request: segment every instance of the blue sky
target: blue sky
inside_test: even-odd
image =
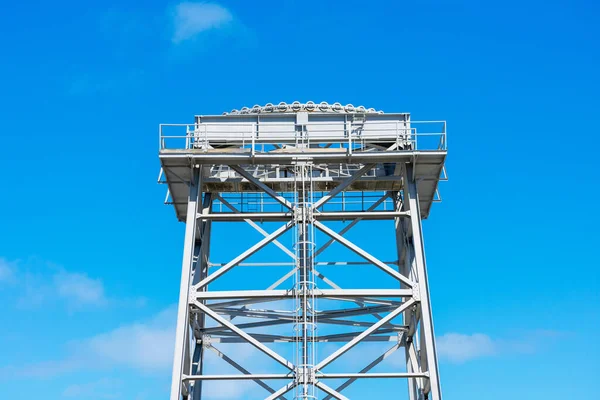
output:
[[[599,375],[600,281],[597,253],[599,215],[597,162],[600,48],[599,7],[594,1],[533,1],[378,2],[330,1],[323,5],[289,1],[194,3],[160,2],[13,2],[2,7],[0,44],[4,56],[0,68],[0,161],[5,181],[0,203],[0,397],[18,400],[42,395],[45,400],[76,398],[153,400],[167,397],[170,371],[174,308],[178,294],[183,225],[176,222],[173,211],[162,204],[165,188],[155,184],[158,175],[157,124],[191,122],[194,114],[208,114],[270,102],[306,100],[362,104],[387,111],[409,111],[416,120],[446,119],[449,133],[448,183],[442,185],[443,202],[436,205],[424,226],[436,330],[439,339],[442,383],[446,399],[555,399],[593,397]]]

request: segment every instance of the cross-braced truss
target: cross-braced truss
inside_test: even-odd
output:
[[[292,120],[293,145],[277,132],[284,128],[266,129],[269,139],[257,145],[263,128],[253,121],[249,135],[235,123],[235,134],[217,146],[222,130],[211,136],[212,120],[200,121],[185,135],[185,148],[173,150],[161,147],[161,164],[177,214],[186,224],[171,393],[171,400],[202,400],[204,383],[214,381],[253,382],[266,399],[346,399],[352,384],[368,379],[396,379],[408,382],[408,400],[441,400],[441,395],[421,223],[429,213],[445,158],[445,122],[441,147],[430,151],[416,151],[416,136],[410,128],[408,114],[398,114],[391,130],[389,116],[380,113],[369,118],[378,120],[368,125],[363,115],[326,116],[328,120],[339,118],[345,143],[338,142],[336,128],[327,129],[321,134],[311,127],[308,116],[296,115]],[[377,236],[395,237],[393,260],[380,258],[347,234],[363,221],[389,221]],[[231,232],[231,241],[248,246],[239,252],[227,251],[228,259],[217,263],[210,256],[214,224],[245,223],[260,239]],[[338,368],[350,351],[372,341],[390,345],[379,353],[363,352],[364,364],[353,373]],[[346,287],[326,271],[329,267],[345,270],[358,265],[365,267],[359,288]],[[244,279],[229,279],[240,269],[256,269],[256,282],[267,267],[281,272],[258,290]],[[266,373],[255,366],[226,347],[231,344],[249,345],[269,361]],[[254,261],[268,247],[276,247],[286,261]],[[354,257],[321,262],[321,257],[334,246]],[[208,355],[231,368],[225,373],[207,364]],[[403,366],[385,363],[400,353]],[[371,271],[380,270],[376,278],[369,278]],[[315,115],[319,129],[326,125]],[[308,140],[311,134],[319,139],[312,143]],[[317,246],[317,237],[326,240]]]
[[[269,189],[239,166],[231,167],[284,207],[284,212],[247,216],[218,193],[201,193],[203,168],[194,168],[187,215],[182,279],[178,318],[176,355],[173,376],[172,400],[187,396],[193,399],[201,399],[203,380],[251,380],[266,390],[266,399],[285,398],[286,394],[301,385],[311,385],[325,393],[327,398],[347,399],[341,392],[357,380],[367,378],[403,378],[408,380],[410,399],[440,399],[440,391],[436,356],[416,186],[409,163],[403,168],[404,190],[386,193],[366,210],[359,212],[322,212],[323,206],[374,166],[367,164],[331,191],[324,194],[306,210]],[[303,368],[272,349],[266,343],[296,343],[299,339],[291,330],[289,335],[248,333],[249,329],[298,322],[295,313],[251,307],[255,304],[294,299],[306,294],[321,299],[333,300],[333,304],[353,303],[355,307],[341,307],[337,309],[299,311],[301,315],[312,313],[320,325],[362,327],[361,333],[354,330],[328,335],[312,335],[311,342],[341,343],[341,347],[311,365],[310,370]],[[339,243],[398,282],[398,289],[344,289],[318,271],[319,263],[314,259],[335,241]],[[292,268],[277,281],[263,290],[207,290],[210,285],[272,242],[289,257]],[[229,221],[245,221],[264,237],[213,271],[209,259],[211,225],[225,219]],[[343,236],[360,221],[370,219],[389,219],[394,221],[398,259],[393,262],[383,262]],[[301,223],[308,223],[329,237],[330,241],[313,252],[313,261],[302,264],[297,263],[298,255],[280,242],[278,238]],[[385,353],[376,355],[366,366],[356,373],[324,372],[325,368],[359,343],[365,341],[388,341],[393,344]],[[241,343],[248,343],[285,368],[285,373],[256,374],[218,349],[218,343]],[[206,350],[214,352],[241,373],[237,374],[211,375],[203,374],[203,355]],[[372,369],[398,349],[404,349],[406,357],[406,372],[370,373]],[[324,285],[282,287],[286,281],[298,272],[298,268],[310,268],[307,272],[316,275]],[[256,220],[281,219],[280,227],[267,233]],[[337,232],[326,224],[332,220],[352,221],[341,231]],[[394,209],[389,211],[375,211],[386,199],[394,203]],[[344,383],[334,388],[327,384],[327,380],[345,378]],[[217,201],[227,208],[229,212],[214,212],[213,205]],[[240,316],[256,320],[235,325],[232,319]],[[264,381],[282,380],[282,386],[275,388]],[[374,316],[375,323],[354,317]],[[207,327],[206,318],[214,320],[218,326]]]

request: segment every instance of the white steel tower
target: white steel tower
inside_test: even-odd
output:
[[[432,203],[439,201],[438,182],[445,179],[446,129],[445,121],[411,121],[409,113],[387,113],[350,105],[294,102],[244,108],[220,115],[196,116],[193,124],[160,124],[160,182],[169,185],[166,203],[174,205],[177,218],[186,224],[171,392],[171,400],[198,400],[209,397],[205,388],[216,381],[231,381],[231,386],[254,382],[260,391],[248,392],[240,398],[289,399],[315,399],[382,398],[351,394],[352,384],[379,379],[407,381],[408,391],[400,392],[396,389],[384,398],[419,400],[441,400],[441,394],[421,223],[429,214]],[[268,361],[240,360],[243,351],[225,351],[228,344],[256,349]],[[359,224],[376,223],[376,232],[365,230],[351,241],[347,232]],[[364,345],[386,345],[379,354],[369,347],[344,364],[345,356]],[[228,243],[210,243],[220,225],[228,227]],[[348,371],[360,356],[364,361],[357,371]],[[388,251],[394,258],[385,260],[377,254]],[[228,372],[214,366],[217,361],[228,365]],[[379,393],[380,386],[372,386],[369,393]],[[278,247],[276,256],[264,249]],[[401,362],[388,362],[399,355]],[[259,236],[255,241],[247,229]],[[213,257],[227,257],[223,263]],[[335,259],[322,259],[328,253]]]

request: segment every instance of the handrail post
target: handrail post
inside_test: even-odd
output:
[[[255,137],[254,133],[256,128],[256,124],[253,123],[252,127],[251,136],[251,156],[254,157],[255,155]]]
[[[444,121],[443,124],[443,139],[444,141],[442,150],[447,150],[447,134],[446,129],[447,131],[446,121]]]
[[[418,135],[417,130],[418,129],[414,128],[414,149],[416,150],[420,149],[418,147]]]
[[[208,147],[209,143],[208,138],[208,126],[206,125],[204,125],[204,152],[208,152]]]
[[[164,148],[164,139],[162,133],[162,128],[163,124],[159,124],[159,150],[163,150]]]
[[[352,130],[350,130],[348,137],[348,154],[351,155],[352,155]]]

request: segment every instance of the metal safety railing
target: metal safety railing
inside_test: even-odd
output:
[[[377,191],[367,192],[361,191],[359,192],[343,192],[338,196],[330,200],[322,207],[321,211],[338,211],[342,212],[349,211],[365,211],[371,207],[371,211],[390,211],[394,209],[394,200],[390,197],[386,197],[387,192],[383,191]],[[242,212],[284,212],[285,208],[280,202],[273,200],[273,198],[263,193],[247,192],[233,192],[229,193],[222,193],[222,197],[226,200],[228,204],[232,205]],[[214,212],[228,212],[229,208],[217,199],[213,204]],[[313,197],[316,202],[328,193],[327,192],[313,191]],[[281,196],[287,200],[293,202],[295,197],[292,191],[288,193],[280,193]]]
[[[179,124],[159,124],[159,150],[177,150],[216,151],[235,148],[252,154],[278,151],[295,147],[300,137],[308,139],[311,149],[320,148],[330,151],[341,150],[350,153],[354,152],[378,150],[408,150],[431,151],[447,150],[446,121],[367,121],[358,128],[349,123],[334,123],[310,122],[300,127],[293,123],[233,123],[229,122],[215,123]]]

